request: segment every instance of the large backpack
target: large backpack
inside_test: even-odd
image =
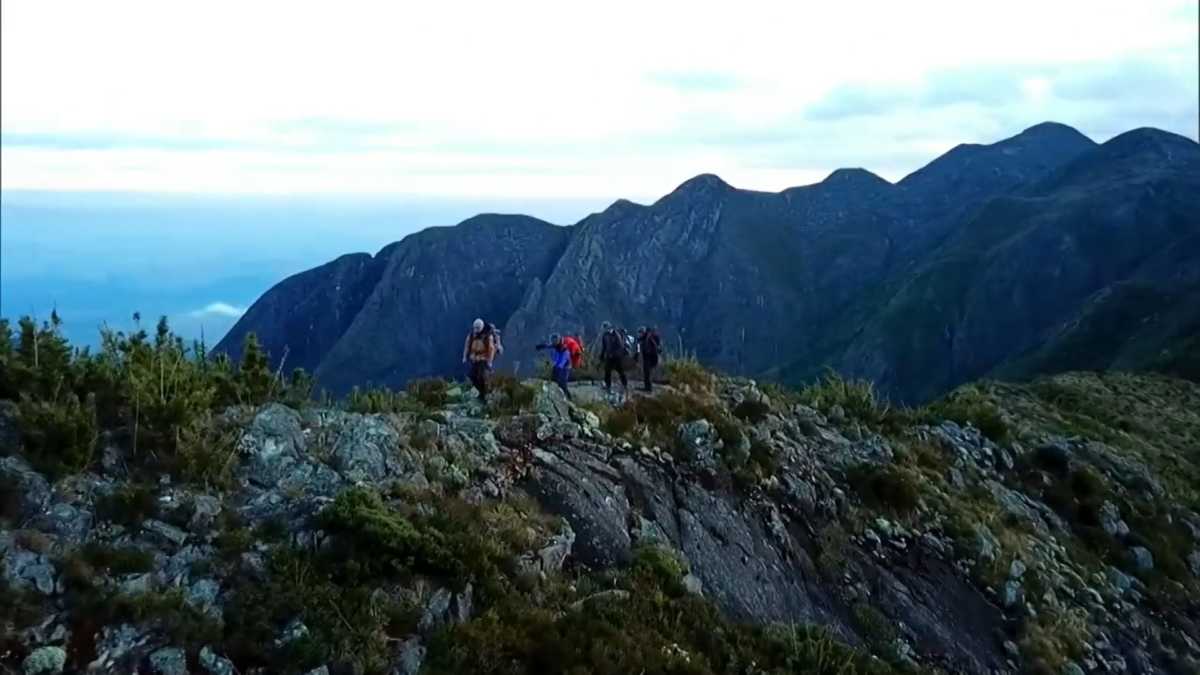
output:
[[[605,360],[613,360],[622,358],[627,352],[627,348],[621,334],[616,331],[608,331],[603,334],[603,352]]]
[[[643,356],[651,359],[655,359],[659,356],[660,348],[660,340],[656,332],[648,331],[645,335],[641,349]]]
[[[573,368],[580,368],[583,364],[583,348],[579,341],[574,336],[567,336],[563,338],[563,344],[569,352],[571,356],[571,364]]]

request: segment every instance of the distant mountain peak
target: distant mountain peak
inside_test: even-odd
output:
[[[710,173],[704,173],[689,179],[678,186],[671,194],[685,194],[702,193],[716,191],[732,190],[733,188],[718,176]]]
[[[824,185],[831,185],[858,187],[866,188],[888,186],[892,185],[889,181],[863,168],[839,168],[833,172],[820,183]]]

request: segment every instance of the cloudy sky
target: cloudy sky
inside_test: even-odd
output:
[[[0,188],[14,189],[229,193],[414,194],[453,198],[653,198],[698,172],[716,172],[738,187],[773,189],[816,181],[838,166],[863,166],[894,180],[960,142],[991,142],[1046,119],[1068,123],[1101,141],[1130,128],[1152,125],[1197,138],[1198,9],[1196,0],[1057,0],[865,2],[492,2],[363,3],[251,2],[72,2],[3,0]]]

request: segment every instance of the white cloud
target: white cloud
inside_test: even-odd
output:
[[[189,316],[194,318],[217,317],[236,318],[245,313],[246,309],[222,302],[213,302],[201,309],[190,312]]]
[[[820,176],[842,164],[859,163],[896,178],[930,156],[891,166],[869,161],[872,148],[893,150],[898,135],[912,135],[910,150],[967,141],[990,141],[1047,118],[1078,124],[1086,134],[1102,135],[1126,122],[1115,99],[1081,109],[1056,99],[1057,86],[1018,85],[1007,104],[995,91],[949,116],[901,110],[855,122],[805,119],[805,111],[845,87],[901,93],[926,87],[937,74],[954,69],[966,82],[972,73],[1054,72],[1136,60],[1168,73],[1154,102],[1163,119],[1186,120],[1196,109],[1196,2],[1179,0],[970,3],[941,0],[914,3],[644,2],[618,0],[601,6],[560,2],[442,3],[148,2],[65,3],[52,0],[4,0],[0,47],[0,109],[6,141],[0,163],[0,186],[12,188],[243,192],[377,192],[472,196],[655,196],[695,173],[714,171],[737,185],[775,189]],[[735,141],[766,130],[793,154],[791,162],[762,165],[764,144]],[[1194,117],[1173,130],[1195,137]]]

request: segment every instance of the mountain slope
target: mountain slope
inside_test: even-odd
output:
[[[303,350],[302,366],[315,362],[320,383],[338,393],[367,382],[397,384],[414,375],[458,375],[458,345],[466,323],[479,314],[505,328],[506,355],[498,367],[531,372],[538,358],[532,347],[553,332],[579,333],[590,343],[604,319],[628,327],[656,324],[672,351],[688,352],[723,370],[793,381],[809,380],[828,365],[878,380],[888,394],[901,401],[920,401],[987,372],[1030,374],[1052,367],[1054,344],[1091,344],[1097,353],[1072,363],[1174,363],[1194,324],[1194,279],[1182,271],[1196,268],[1195,214],[1200,213],[1195,142],[1163,132],[1136,130],[1099,146],[1069,127],[1048,122],[991,145],[960,145],[894,185],[862,169],[838,169],[820,183],[772,193],[738,190],[712,175],[697,176],[649,206],[622,200],[566,229],[525,218],[516,235],[486,235],[475,219],[426,237],[422,233],[381,251],[361,280],[364,295],[334,300],[332,275],[316,274],[328,288],[298,314],[323,313],[321,340]],[[250,329],[264,334],[273,357],[279,356],[305,320],[253,309],[218,348],[229,349]],[[1117,316],[1150,320],[1136,298],[1149,297],[1170,336],[1152,330],[1110,329]],[[261,300],[266,307],[291,308],[291,292],[281,284]],[[1104,332],[1108,340],[1092,340],[1079,332]]]
[[[1087,341],[1094,353],[1074,355],[1076,365],[1118,362],[1125,341],[1118,337],[1123,330],[1131,336],[1138,322],[1163,313],[1179,313],[1167,331],[1142,335],[1142,351],[1153,354],[1195,324],[1200,258],[1200,146],[1188,139],[1157,131],[1139,129],[1116,138],[1070,163],[1044,181],[992,201],[970,217],[917,268],[896,281],[899,286],[835,363],[838,368],[873,379],[896,398],[921,400],[978,376],[1029,350],[1070,351],[1055,347],[1053,340],[1066,340],[1066,325],[1076,325],[1073,342],[1078,348]],[[1124,323],[1116,333],[1103,321],[1081,324],[1083,317],[1112,312],[1119,301]],[[1081,337],[1077,327],[1094,323],[1095,339]],[[1027,362],[1062,370],[1071,366],[1036,360]]]

